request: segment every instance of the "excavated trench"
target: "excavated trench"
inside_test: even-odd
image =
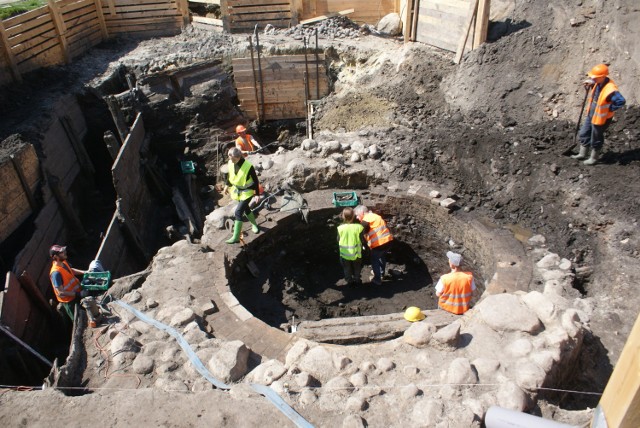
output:
[[[361,276],[363,284],[359,286],[345,285],[336,242],[341,208],[332,206],[324,196],[317,205],[312,204],[306,222],[296,213],[290,214],[264,233],[248,243],[242,255],[231,262],[229,280],[230,290],[247,310],[270,326],[286,330],[299,322],[346,317],[365,317],[402,312],[407,306],[417,306],[423,309],[436,309],[437,303],[434,288],[439,276],[449,271],[446,252],[452,249],[464,254],[464,269],[473,272],[480,294],[485,290],[485,278],[490,278],[495,272],[496,253],[484,243],[483,232],[476,229],[477,223],[454,219],[446,209],[434,204],[427,198],[399,195],[378,190],[373,192],[365,191],[362,196],[373,211],[382,215],[396,238],[387,256],[387,276],[380,287],[372,284],[369,279],[371,270],[367,255],[363,257],[364,263]],[[262,211],[260,218],[270,219],[271,213]],[[331,191],[323,191],[322,195],[331,195]]]

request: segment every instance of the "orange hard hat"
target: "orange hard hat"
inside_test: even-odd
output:
[[[588,74],[589,78],[597,78],[604,77],[608,76],[609,72],[608,67],[606,64],[598,64],[592,68]]]
[[[246,130],[245,126],[244,126],[241,124],[240,124],[236,126],[236,133],[238,133],[245,132]]]

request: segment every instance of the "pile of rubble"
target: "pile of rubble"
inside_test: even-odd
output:
[[[317,30],[318,38],[331,39],[355,39],[359,37],[370,33],[369,26],[365,25],[361,27],[346,16],[338,16],[321,21],[314,25],[307,25],[299,24],[288,29],[278,29],[268,24],[264,30],[264,34],[275,35],[281,35],[288,36],[295,40],[301,40],[307,36],[311,41],[315,36]]]

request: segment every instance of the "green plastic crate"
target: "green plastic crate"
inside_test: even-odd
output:
[[[81,286],[83,290],[94,291],[107,291],[110,285],[111,276],[110,272],[106,271],[107,272],[88,272],[83,275],[81,282]]]
[[[191,174],[195,173],[195,162],[191,161],[181,161],[181,169],[183,174]]]
[[[358,205],[358,197],[356,192],[333,192],[333,205],[337,207],[354,207]]]

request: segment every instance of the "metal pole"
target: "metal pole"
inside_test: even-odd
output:
[[[0,330],[19,344],[25,348],[29,351],[36,357],[50,367],[54,366],[51,362],[44,357],[27,344],[17,337],[7,329],[4,326],[0,325]]]
[[[261,121],[261,117],[259,107],[258,95],[257,90],[257,82],[255,66],[254,57],[253,47],[252,36],[249,36],[249,43],[251,55],[252,70],[253,74],[254,93],[256,105],[256,114],[259,124]]]
[[[319,92],[319,65],[318,44],[318,30],[316,27],[315,32],[315,47],[316,69],[316,100],[320,99]]]
[[[307,46],[308,46],[307,42],[307,38],[305,35],[303,38],[304,49],[305,61],[305,74],[306,78],[305,83],[305,92],[306,100],[305,105],[306,107],[306,102],[308,102],[309,91],[308,84],[308,80],[309,72],[308,67]]]
[[[307,120],[307,138],[311,138],[310,135],[310,123],[309,110],[308,91],[307,86],[308,88],[308,74],[305,70],[304,74],[305,96],[306,122]]]
[[[258,31],[258,24],[256,24],[254,29],[254,33],[256,37],[256,47],[258,63],[259,75],[260,79],[261,101],[261,106],[262,112],[261,117],[264,118],[264,90],[263,77],[261,65],[261,61],[260,48]]]

